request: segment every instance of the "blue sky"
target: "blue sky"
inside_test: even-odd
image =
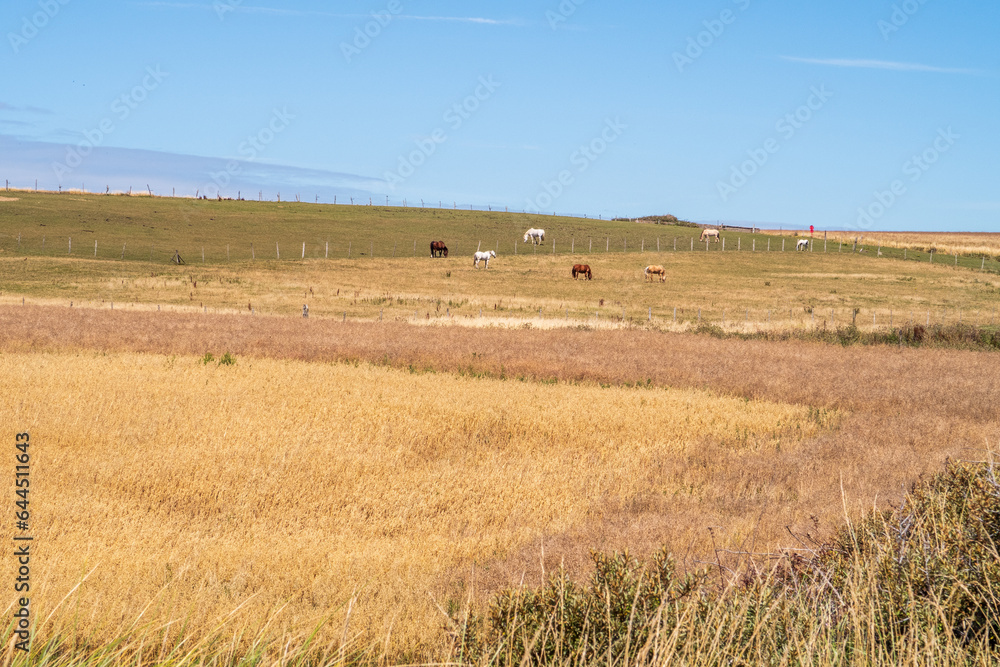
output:
[[[0,49],[0,177],[22,187],[128,190],[149,187],[159,194],[274,197],[383,203],[503,207],[605,217],[671,213],[686,218],[826,229],[1000,231],[1000,45],[1000,4],[992,0],[843,0],[839,2],[737,0],[649,3],[598,0],[443,2],[404,0],[345,2],[236,0],[101,2],[74,0],[7,0]]]

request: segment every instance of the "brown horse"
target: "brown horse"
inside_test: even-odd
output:
[[[585,275],[587,280],[592,280],[592,273],[591,269],[589,265],[582,264],[578,264],[573,266],[572,271],[572,275],[575,281],[581,275]]]
[[[646,267],[644,272],[646,280],[652,281],[654,275],[658,275],[661,283],[666,281],[666,273],[664,267],[660,265],[651,265]]]
[[[431,257],[448,257],[448,249],[442,241],[432,241],[430,244]]]

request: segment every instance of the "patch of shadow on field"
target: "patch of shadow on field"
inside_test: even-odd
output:
[[[703,441],[693,456],[665,456],[650,468],[647,480],[652,487],[662,486],[662,490],[626,499],[618,497],[595,498],[588,510],[589,522],[567,531],[543,534],[508,555],[457,567],[440,576],[437,588],[459,603],[470,597],[481,606],[502,589],[535,588],[562,568],[573,581],[582,582],[594,573],[592,553],[626,552],[643,560],[666,545],[671,549],[681,571],[691,571],[707,565],[719,566],[726,575],[747,571],[753,561],[758,567],[770,561],[769,550],[779,551],[776,540],[789,547],[815,546],[839,528],[839,513],[822,524],[815,514],[829,509],[825,497],[818,507],[812,498],[800,498],[803,471],[815,472],[821,462],[834,457],[839,446],[833,429],[784,449],[752,452],[735,450],[725,444]]]

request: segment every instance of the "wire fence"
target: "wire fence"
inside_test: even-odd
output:
[[[329,259],[348,259],[353,260],[431,257],[430,239],[387,235],[319,238],[264,237],[258,232],[252,240],[203,240],[166,241],[123,235],[99,236],[86,230],[75,236],[47,234],[44,229],[33,228],[23,232],[0,231],[0,251],[5,256],[67,257],[125,261],[141,261],[157,264],[224,264],[271,260],[278,261]],[[645,255],[654,263],[655,257],[676,253],[733,253],[763,255],[774,253],[845,254],[959,267],[990,273],[1000,273],[1000,261],[996,256],[928,252],[909,249],[861,245],[846,237],[807,240],[795,237],[733,232],[718,241],[702,241],[692,235],[640,233],[635,234],[572,236],[547,235],[542,243],[525,242],[520,238],[475,239],[468,237],[446,241],[448,257],[466,259],[479,250],[514,256],[571,256],[579,258],[616,254]]]

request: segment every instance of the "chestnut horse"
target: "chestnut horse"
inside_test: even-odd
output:
[[[654,275],[658,275],[661,282],[665,282],[666,274],[664,267],[660,265],[651,265],[646,267],[644,272],[646,280],[652,281]]]
[[[430,243],[430,247],[431,257],[448,257],[448,249],[442,241],[434,241]]]
[[[575,264],[572,269],[572,275],[575,281],[579,275],[585,275],[587,280],[592,280],[592,273],[591,269],[589,265],[581,264]]]

